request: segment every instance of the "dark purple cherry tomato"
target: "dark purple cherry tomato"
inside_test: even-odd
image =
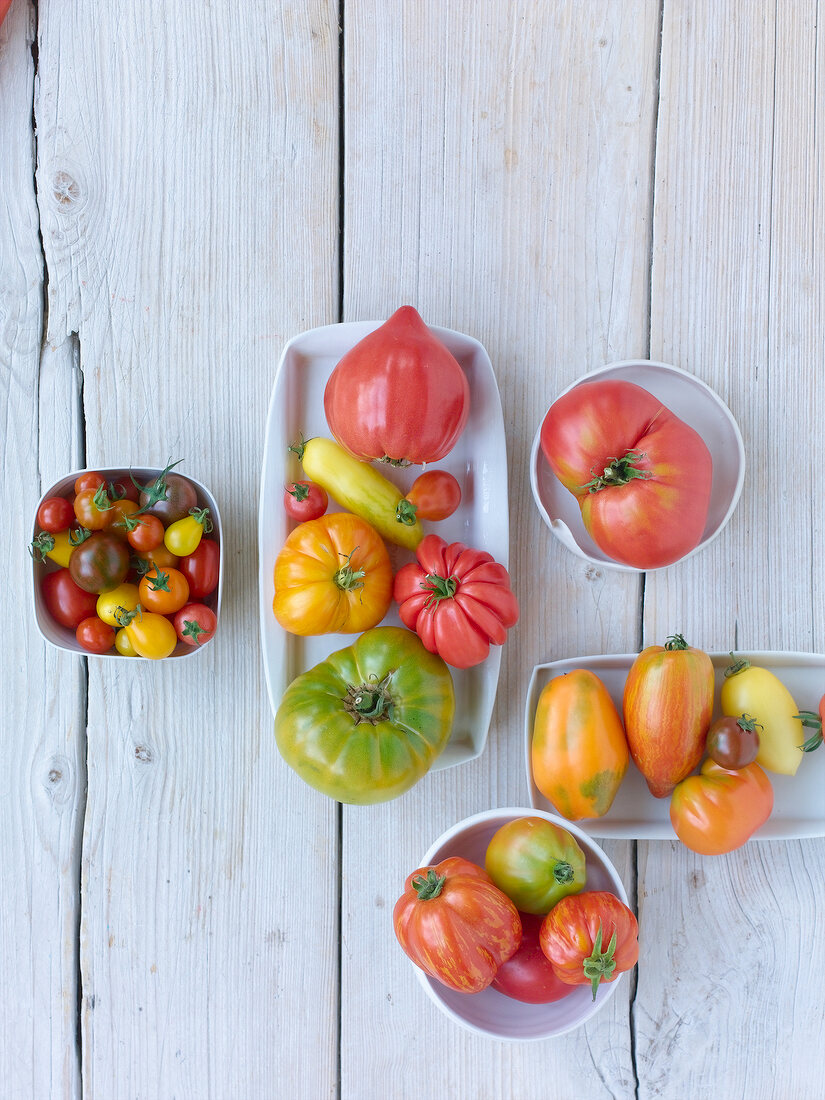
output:
[[[520,916],[522,923],[522,940],[518,951],[498,969],[492,987],[507,996],[526,1003],[541,1004],[559,1000],[574,991],[574,986],[564,983],[555,973],[551,964],[542,951],[539,940],[539,933],[544,917],[521,912]]]
[[[48,613],[60,625],[75,630],[84,619],[95,614],[97,601],[97,596],[82,589],[73,580],[68,568],[62,568],[44,576],[41,582],[41,592]]]
[[[113,535],[99,531],[94,533],[73,551],[69,563],[69,569],[74,582],[86,592],[99,594],[112,590],[124,581],[129,570],[130,560],[128,545]]]
[[[198,504],[196,488],[188,479],[180,475],[169,473],[171,466],[167,466],[158,476],[153,483],[141,487],[139,501],[141,508],[150,514],[158,517],[166,526],[188,515]]]
[[[62,497],[50,497],[43,501],[38,509],[36,519],[37,524],[41,530],[54,534],[65,530],[75,524],[76,518],[72,502]]]
[[[86,618],[80,622],[76,630],[76,638],[81,647],[91,653],[102,654],[112,649],[115,643],[116,631],[110,626],[95,615]]]
[[[328,505],[328,495],[322,487],[310,481],[296,481],[287,486],[284,493],[283,502],[284,509],[289,517],[297,521],[302,522],[318,518],[326,512]]]
[[[758,723],[746,713],[738,717],[732,716],[722,717],[713,722],[708,732],[706,745],[708,754],[721,767],[734,770],[742,768],[755,761],[759,748]]]

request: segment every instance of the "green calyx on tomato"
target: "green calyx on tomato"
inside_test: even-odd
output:
[[[99,511],[103,512],[109,510],[113,505],[113,501],[108,492],[105,484],[97,488],[92,499],[95,506]]]
[[[520,911],[536,915],[545,915],[564,897],[581,892],[586,882],[586,857],[574,836],[567,830],[541,817],[531,816],[512,819],[497,829],[489,842],[485,855],[485,869],[493,881],[514,903]]]
[[[601,475],[597,475],[591,470],[594,475],[590,481],[580,486],[581,490],[587,490],[591,493],[595,493],[606,488],[625,485],[635,479],[648,479],[652,477],[651,471],[646,469],[638,469],[635,464],[647,456],[641,453],[629,450],[622,458],[616,457],[611,457],[607,466],[605,466]]]
[[[458,579],[454,576],[444,577],[432,574],[427,574],[420,586],[424,590],[431,593],[424,604],[426,610],[434,607],[443,600],[453,598],[458,588]]]
[[[352,556],[355,552],[356,547],[345,559],[344,565],[336,572],[333,578],[334,584],[343,591],[350,591],[364,587],[364,579],[367,572],[363,569],[353,569],[351,562]]]
[[[688,650],[690,647],[684,638],[680,633],[667,637],[664,648],[668,652]]]
[[[44,562],[49,552],[53,550],[55,546],[55,539],[53,534],[46,532],[41,532],[35,536],[29,548],[29,553],[35,561]]]
[[[824,740],[823,729],[823,721],[819,715],[809,711],[802,711],[794,717],[796,717],[801,720],[803,727],[809,728],[815,731],[811,736],[806,739],[800,747],[802,752],[810,752],[814,751],[822,745]]]
[[[617,941],[617,933],[615,929],[606,950],[602,950],[603,929],[600,921],[591,955],[583,960],[583,974],[591,981],[592,997],[594,1002],[601,981],[610,981],[616,967],[615,953]]]
[[[169,584],[170,574],[162,571],[159,567],[155,566],[154,572],[154,576],[146,576],[152,591],[159,591],[170,592]]]
[[[419,901],[425,901],[434,899],[440,894],[446,881],[446,875],[439,875],[434,868],[429,868],[425,876],[420,875],[412,878],[411,883],[415,890]]]
[[[347,685],[347,692],[342,701],[346,712],[352,717],[356,724],[367,721],[374,725],[385,719],[392,720],[394,707],[388,688],[393,673],[389,673],[379,684],[363,684],[357,687],[351,684]]]
[[[139,484],[130,473],[130,478],[137,489],[146,498],[139,511],[148,511],[159,502],[166,499],[167,487],[167,473],[184,460],[178,460],[168,464],[157,477],[154,482],[144,485]]]
[[[119,627],[124,628],[128,626],[136,619],[141,619],[143,615],[143,608],[139,602],[131,611],[119,606],[114,610],[113,615]]]
[[[414,525],[417,520],[417,506],[406,498],[402,498],[398,503],[396,510],[396,517],[397,521],[408,526]]]
[[[80,527],[69,529],[69,542],[73,547],[77,547],[91,537],[92,531],[85,527],[81,526]]]

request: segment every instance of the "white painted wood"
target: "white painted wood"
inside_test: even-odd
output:
[[[477,4],[470,20],[460,7],[433,3],[391,9],[350,2],[345,10],[346,110],[344,295],[346,319],[386,316],[404,301],[417,306],[427,321],[469,332],[486,346],[496,370],[509,432],[511,571],[523,613],[505,648],[496,712],[484,757],[471,764],[430,776],[391,806],[344,810],[342,1092],[345,1097],[416,1096],[430,1079],[439,1095],[467,1097],[630,1096],[633,1088],[628,980],[591,1026],[552,1042],[506,1045],[472,1036],[442,1016],[425,996],[391,932],[391,907],[431,841],[458,819],[492,806],[528,804],[523,761],[523,702],[533,663],[578,653],[616,651],[638,644],[639,580],[626,574],[594,569],[561,548],[539,519],[529,488],[528,457],[534,432],[556,392],[592,366],[646,352],[648,236],[658,19],[657,4],[555,6]],[[619,841],[609,848],[632,892],[632,844]],[[364,1033],[374,1036],[365,1060]]]
[[[739,420],[748,452],[749,470],[740,506],[727,532],[707,551],[663,576],[653,575],[646,586],[645,640],[655,642],[676,629],[706,648],[820,649],[823,643],[822,531],[817,473],[824,457],[821,431],[812,428],[823,402],[822,348],[825,335],[822,291],[825,199],[821,185],[825,149],[815,116],[824,70],[816,33],[816,5],[750,5],[724,11],[709,2],[688,10],[665,3],[657,156],[653,264],[652,355],[694,371],[726,399]],[[752,845],[719,859],[696,857],[677,845],[639,844],[639,895],[644,957],[635,1009],[640,1097],[821,1097],[821,972],[825,959],[825,840]]]
[[[81,1023],[83,1095],[100,1100],[121,1097],[264,1098],[334,1094],[337,1071],[336,807],[301,785],[277,755],[257,644],[256,512],[264,418],[280,347],[293,331],[336,319],[337,5],[329,3],[208,6],[187,3],[170,18],[164,6],[75,2],[41,9],[38,182],[49,285],[49,337],[78,332],[89,465],[162,465],[170,458],[208,485],[218,500],[224,525],[225,589],[218,635],[202,654],[166,665],[89,661],[88,727],[89,772],[82,866]]]

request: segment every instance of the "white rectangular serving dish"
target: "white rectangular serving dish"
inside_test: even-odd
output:
[[[770,818],[754,835],[754,839],[795,839],[825,836],[825,751],[825,747],[804,756],[796,777],[768,773],[774,790],[775,804]],[[656,799],[651,795],[642,776],[631,760],[626,775],[610,809],[602,818],[577,821],[578,825],[592,836],[622,839],[676,839],[669,817],[670,798]],[[528,688],[525,711],[525,737],[527,777],[532,807],[558,813],[532,782],[531,745],[533,721],[540,691],[551,679],[578,668],[588,669],[602,679],[621,715],[625,678],[637,654],[576,657],[535,666]],[[760,651],[749,653],[737,652],[737,657],[745,657],[753,664],[770,669],[787,687],[800,709],[816,712],[819,701],[825,690],[825,655],[809,653]],[[719,693],[725,669],[731,662],[730,653],[710,653],[716,678],[714,717],[720,716]]]
[[[331,634],[302,638],[282,630],[272,613],[274,563],[293,525],[285,513],[282,502],[285,485],[304,476],[299,460],[287,448],[302,437],[331,436],[324,414],[323,397],[327,380],[344,353],[383,322],[371,321],[336,324],[313,329],[292,338],[284,349],[275,378],[266,428],[259,508],[259,602],[263,664],[273,715],[287,686],[298,675],[337,650],[353,643],[358,635]],[[500,396],[490,360],[483,346],[471,337],[446,329],[429,326],[456,358],[467,375],[470,391],[470,409],[467,426],[450,454],[431,466],[450,471],[462,487],[462,503],[451,517],[437,523],[424,523],[426,530],[489,552],[500,564],[508,565],[509,541],[506,446]],[[493,646],[485,662],[468,670],[451,669],[456,695],[456,714],[450,742],[432,767],[439,769],[462,763],[480,755],[485,745],[496,692],[501,656],[500,647]],[[381,472],[405,491],[423,470],[419,465],[400,469],[388,467]],[[411,552],[387,544],[394,570],[415,557]],[[382,623],[402,626],[394,604]],[[341,510],[330,497],[329,511]]]

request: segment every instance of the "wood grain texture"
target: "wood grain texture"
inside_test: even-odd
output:
[[[825,148],[815,112],[824,68],[816,34],[816,5],[751,5],[734,13],[704,3],[691,11],[666,1],[656,168],[651,337],[652,354],[696,373],[727,401],[741,425],[750,464],[741,503],[729,527],[711,548],[663,576],[651,575],[646,586],[645,641],[656,641],[679,628],[693,643],[712,649],[816,650],[822,646],[821,530],[816,474],[824,457],[821,433],[801,426],[822,404],[824,198],[821,185]],[[678,845],[640,844],[639,891],[643,957],[635,1010],[640,1097],[817,1098],[822,1094],[817,1040],[823,1000],[818,974],[825,960],[822,914],[825,900],[825,841],[755,844],[720,859],[696,857]]]
[[[528,804],[523,759],[523,704],[533,664],[572,654],[633,650],[638,641],[638,578],[590,567],[560,547],[540,521],[529,490],[528,461],[533,434],[555,394],[579,375],[603,362],[646,353],[651,162],[659,16],[656,4],[561,6],[485,3],[469,21],[459,9],[431,2],[375,11],[373,5],[348,3],[345,14],[344,319],[388,316],[402,301],[415,305],[427,321],[467,332],[485,344],[496,370],[508,433],[512,574],[523,616],[505,646],[496,712],[483,758],[428,777],[391,807],[344,810],[342,1030],[342,1095],[356,1097],[417,1095],[425,1067],[436,1066],[442,1096],[546,1098],[550,1080],[555,1094],[583,1099],[633,1095],[628,981],[589,1027],[550,1043],[499,1044],[471,1035],[441,1016],[424,994],[391,932],[391,907],[430,842],[458,819],[493,806]],[[621,841],[610,849],[626,882],[632,880],[632,845]],[[375,1036],[369,1062],[363,1059],[363,1032]],[[358,890],[369,869],[370,886]]]
[[[337,909],[336,808],[299,785],[277,755],[257,644],[257,492],[265,415],[281,345],[295,330],[334,320],[337,297],[337,6],[328,3],[209,6],[186,4],[172,15],[156,6],[98,5],[81,0],[41,11],[38,182],[49,283],[49,338],[76,332],[82,373],[87,461],[93,466],[126,463],[163,465],[170,458],[210,487],[222,510],[225,586],[218,636],[203,654],[159,664],[90,660],[88,702],[89,774],[82,868],[81,1023],[83,1090],[86,1097],[266,1098],[280,1096],[287,1080],[294,1095],[332,1095],[337,1077],[337,941],[335,921],[317,920]]]

